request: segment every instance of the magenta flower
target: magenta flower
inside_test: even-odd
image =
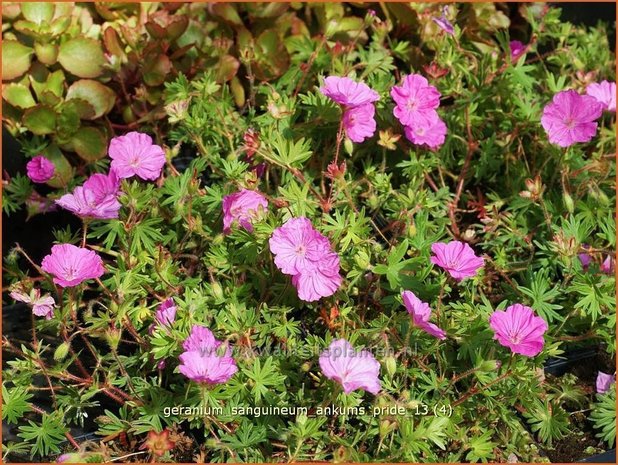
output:
[[[417,126],[427,127],[434,121],[435,115],[435,109],[439,106],[440,100],[440,94],[436,88],[428,83],[426,78],[418,74],[413,74],[405,77],[401,86],[394,86],[391,90],[391,96],[396,104],[393,113],[403,126],[419,127]]]
[[[231,355],[231,350],[229,347],[220,355],[217,350],[222,343],[215,339],[213,334],[208,328],[198,325],[194,325],[189,336],[183,343],[184,352],[179,356],[181,363],[179,367],[179,371],[188,378],[196,382],[204,384],[216,384],[223,383],[229,380],[238,370],[235,362]]]
[[[330,246],[328,239],[315,230],[312,225],[310,220],[304,217],[291,218],[282,226],[275,229],[269,241],[270,250],[275,256],[274,260],[275,264],[284,274],[295,275],[301,272],[312,268],[314,263],[319,262],[322,256],[328,253]]]
[[[529,307],[519,304],[510,305],[505,311],[496,311],[491,315],[489,320],[490,326],[495,334],[494,338],[502,345],[510,348],[512,352],[529,357],[535,356],[542,351],[544,344],[543,334],[547,331],[548,326],[544,319],[535,315],[533,310]]]
[[[521,41],[514,40],[509,43],[511,54],[511,61],[515,61],[522,55],[526,52],[528,46],[522,43]]]
[[[54,298],[47,294],[41,296],[39,289],[33,289],[28,295],[17,290],[10,292],[10,296],[17,301],[23,302],[31,306],[33,314],[37,316],[44,317],[49,320],[53,317],[53,312],[56,305]]]
[[[321,257],[320,261],[296,275],[292,276],[292,283],[296,288],[300,299],[309,302],[316,301],[323,297],[327,297],[333,295],[341,285],[342,278],[339,272],[340,270],[339,257],[335,252],[330,252]]]
[[[412,317],[413,324],[429,334],[441,340],[446,339],[446,332],[434,324],[429,322],[431,315],[431,310],[428,304],[422,301],[413,293],[410,291],[406,290],[401,293],[404,305],[409,313]]]
[[[362,389],[375,395],[381,390],[381,384],[379,378],[380,365],[370,352],[363,350],[359,352],[355,351],[349,342],[344,339],[340,339],[332,341],[330,345],[319,357],[319,363],[322,373],[329,379],[334,380],[340,384],[346,394],[358,389]]]
[[[44,257],[41,266],[42,270],[54,276],[53,282],[62,287],[73,287],[87,280],[99,278],[105,273],[105,269],[101,257],[94,252],[84,248],[77,247],[71,244],[61,244],[52,246],[51,254]]]
[[[298,292],[299,298],[306,301],[314,301],[334,294],[341,284],[339,257],[332,250],[328,239],[314,229],[310,221],[305,217],[290,219],[282,226],[274,230],[269,242],[271,252],[275,255],[274,263],[284,274],[293,275],[292,282]]]
[[[453,241],[448,243],[434,243],[431,248],[433,255],[430,259],[432,263],[439,266],[449,273],[455,280],[460,281],[465,278],[475,276],[477,272],[484,264],[484,258],[476,256],[472,248],[466,243],[458,241]]]
[[[601,103],[604,109],[612,112],[616,112],[616,83],[605,80],[600,83],[592,83],[587,86],[586,91],[587,95],[591,96]]]
[[[320,92],[333,100],[337,103],[347,108],[352,108],[372,103],[379,100],[379,94],[362,82],[358,83],[347,77],[329,76],[324,81],[324,85],[320,88]]]
[[[603,107],[595,98],[587,95],[579,95],[576,91],[569,90],[556,93],[551,103],[547,104],[543,111],[541,123],[549,137],[549,142],[563,147],[567,147],[579,142],[588,142],[596,135],[597,127],[595,120],[601,116]]]
[[[129,178],[136,175],[142,179],[147,180],[156,180],[160,175],[163,167],[166,161],[165,153],[161,147],[153,143],[151,137],[147,134],[136,132],[130,132],[125,135],[113,138],[110,143],[108,152],[111,159],[112,159],[111,166],[120,178]]]
[[[118,218],[121,205],[118,198],[120,183],[115,171],[111,170],[108,175],[102,174],[94,174],[85,182],[83,186],[79,186],[70,194],[66,194],[56,201],[56,204],[66,209],[83,218],[110,219]]]
[[[177,309],[172,298],[168,298],[163,302],[159,305],[155,313],[155,319],[158,324],[165,326],[171,326],[175,320],[176,314]]]
[[[447,128],[443,120],[438,115],[434,110],[435,118],[428,126],[405,126],[404,130],[407,139],[418,145],[426,145],[434,150],[440,147],[444,143],[447,131]]]
[[[225,234],[230,234],[232,224],[236,222],[247,231],[252,232],[253,228],[252,222],[258,217],[261,211],[265,211],[268,207],[268,202],[264,196],[256,191],[244,189],[233,194],[225,196],[222,203],[223,213],[223,222],[224,226],[223,230]]]
[[[450,21],[447,18],[448,6],[443,6],[441,17],[436,18],[434,16],[433,20],[441,29],[451,35],[454,35],[454,28]]]
[[[590,264],[592,261],[592,257],[587,253],[579,253],[578,256],[579,259],[581,264],[584,269],[588,268]],[[591,247],[587,244],[582,244],[582,249],[587,250]]]
[[[233,358],[227,355],[219,356],[215,354],[203,355],[196,351],[183,352],[179,357],[180,362],[179,371],[189,379],[198,383],[210,385],[225,383],[238,371],[236,364]]]
[[[615,381],[615,375],[607,374],[599,371],[597,376],[596,383],[596,391],[600,394],[604,394],[608,392],[611,386]]]
[[[600,267],[601,271],[606,274],[610,274],[610,275],[614,273],[614,260],[612,256],[608,255],[607,255],[606,259],[603,262]]]
[[[374,118],[375,112],[375,108],[373,104],[369,103],[364,105],[346,109],[343,114],[343,126],[347,137],[353,142],[360,143],[366,139],[372,137],[376,129],[376,123]]]
[[[36,156],[31,160],[27,163],[26,167],[27,171],[27,175],[32,182],[37,183],[45,183],[52,179],[54,175],[55,171],[55,165],[49,160],[43,156]]]

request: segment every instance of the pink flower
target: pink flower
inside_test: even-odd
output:
[[[352,108],[372,103],[379,100],[379,94],[362,82],[358,83],[347,77],[329,76],[324,80],[324,84],[320,89],[321,93],[335,101],[335,102],[348,108]]]
[[[444,31],[451,35],[454,35],[454,28],[450,21],[448,20],[447,16],[448,10],[448,6],[445,5],[442,10],[442,15],[437,18],[432,18],[435,23]]]
[[[309,302],[316,301],[323,297],[327,297],[333,295],[341,285],[342,278],[339,273],[340,269],[339,258],[336,253],[332,252],[324,255],[319,262],[292,277],[292,283],[296,288],[300,299]]]
[[[584,269],[588,268],[590,264],[592,261],[592,257],[587,253],[580,253],[579,252],[578,257]],[[582,244],[582,249],[586,250],[590,248],[590,246],[586,244]]]
[[[370,352],[363,350],[359,352],[355,351],[349,342],[344,339],[340,339],[332,341],[330,345],[319,357],[319,364],[323,374],[329,379],[334,380],[340,384],[346,394],[358,389],[362,389],[375,395],[381,390],[381,384],[379,378],[380,365]]]
[[[522,55],[526,52],[528,46],[522,43],[521,41],[514,40],[509,43],[511,54],[511,61],[515,61]]]
[[[548,135],[551,143],[564,147],[568,147],[578,142],[588,142],[596,135],[597,127],[595,120],[601,116],[603,107],[593,96],[579,95],[576,91],[569,90],[556,93],[551,102],[545,106],[541,119],[541,123]]]
[[[270,250],[275,256],[274,263],[285,274],[294,275],[313,267],[313,263],[317,263],[329,251],[330,247],[328,240],[313,228],[310,220],[304,217],[290,218],[284,225],[275,229],[269,241]]]
[[[44,317],[49,320],[53,317],[54,306],[56,306],[54,298],[47,294],[41,297],[40,290],[38,289],[33,289],[28,295],[17,290],[11,292],[10,296],[17,301],[23,302],[32,306],[32,311],[34,315]]]
[[[428,304],[420,300],[415,294],[406,290],[401,293],[403,302],[408,312],[412,317],[413,323],[421,329],[431,335],[441,340],[446,339],[446,332],[434,324],[429,322],[431,315],[431,310]]]
[[[613,274],[614,272],[614,260],[612,256],[608,255],[607,255],[606,259],[603,262],[600,267],[601,271],[606,274]]]
[[[152,139],[149,135],[137,132],[130,132],[125,135],[113,138],[110,143],[109,148],[109,155],[112,160],[111,166],[120,178],[129,178],[135,175],[145,180],[156,180],[160,175],[163,167],[166,161],[165,153],[161,147],[153,143]]]
[[[477,257],[471,247],[466,243],[458,241],[454,241],[447,243],[434,243],[431,248],[433,255],[430,259],[432,263],[438,265],[450,274],[455,280],[460,281],[465,278],[475,276],[478,269],[484,265],[484,261],[482,257]]]
[[[587,95],[591,96],[601,103],[604,109],[612,112],[616,111],[616,83],[605,80],[600,83],[592,83],[587,86],[586,91]]]
[[[155,313],[155,319],[160,325],[167,326],[171,326],[175,320],[176,314],[177,309],[172,298],[168,298],[168,299],[161,303],[158,307]]]
[[[181,363],[178,370],[184,375],[195,382],[207,384],[217,384],[227,382],[237,371],[237,367],[235,362],[231,355],[231,350],[229,347],[221,354],[217,354],[217,348],[222,344],[221,341],[216,340],[213,334],[208,328],[198,325],[194,325],[189,336],[183,343],[184,352],[179,356]]]
[[[544,342],[543,335],[547,331],[548,327],[547,323],[540,317],[536,316],[532,308],[519,304],[510,305],[505,311],[496,311],[491,315],[489,320],[490,326],[495,334],[494,338],[502,345],[510,348],[512,352],[529,357],[535,356],[543,350]]]
[[[435,115],[435,109],[439,106],[440,100],[440,94],[436,88],[428,83],[427,79],[418,74],[412,74],[405,77],[401,86],[394,86],[391,90],[391,96],[396,104],[393,113],[404,126],[419,127],[417,126],[427,127],[434,121]]]
[[[221,356],[217,356],[216,354],[204,355],[196,351],[183,352],[179,357],[181,363],[178,370],[189,379],[198,383],[211,385],[225,383],[238,371],[236,364],[233,358],[227,355]]]
[[[110,219],[118,218],[121,205],[118,199],[119,185],[119,180],[114,170],[111,170],[108,175],[102,174],[94,174],[85,182],[83,186],[79,186],[70,194],[66,194],[56,201],[56,204],[66,209],[83,218]]]
[[[27,171],[27,175],[33,183],[45,183],[52,179],[54,175],[55,171],[55,165],[49,160],[43,156],[36,156],[31,160],[27,163],[26,167]]]
[[[196,351],[203,354],[216,353],[217,348],[221,345],[221,341],[216,340],[211,330],[203,326],[199,325],[194,325],[188,338],[183,343],[183,349],[188,352],[191,351]]]
[[[274,263],[284,274],[293,275],[292,282],[298,292],[299,298],[306,301],[315,301],[322,297],[327,297],[335,293],[341,284],[339,257],[332,250],[328,239],[314,229],[310,221],[305,217],[290,219],[282,226],[274,230],[269,242],[271,252],[275,255]]]
[[[62,287],[70,287],[75,286],[87,280],[98,278],[105,273],[105,269],[102,260],[99,255],[92,251],[84,248],[77,247],[71,244],[61,244],[52,246],[51,254],[44,257],[41,267],[44,272],[54,275],[53,282]]]
[[[596,391],[600,394],[604,394],[608,392],[611,386],[615,381],[615,375],[607,374],[599,371],[597,376],[596,383]]]
[[[447,128],[443,120],[438,116],[437,112],[433,111],[435,115],[435,119],[426,126],[405,126],[404,130],[407,139],[418,145],[426,145],[432,149],[437,149],[444,143],[447,131]]]
[[[223,230],[225,234],[231,233],[231,225],[235,222],[248,231],[252,233],[253,229],[252,221],[257,218],[260,213],[268,208],[268,202],[264,196],[258,192],[246,189],[242,189],[241,191],[228,195],[223,198],[222,206],[224,215],[223,220],[224,226]]]
[[[347,109],[343,112],[343,125],[347,137],[354,142],[359,143],[363,142],[367,138],[372,137],[376,129],[376,123],[374,118],[375,112],[375,108],[373,104],[367,104]]]

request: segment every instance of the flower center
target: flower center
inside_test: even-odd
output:
[[[296,254],[300,256],[304,256],[306,252],[306,248],[305,245],[299,245],[295,250]]]
[[[517,332],[513,332],[515,333],[510,334],[509,339],[513,344],[519,344],[521,341],[521,335]]]
[[[130,163],[131,167],[136,168],[138,168],[140,164],[140,161],[138,156],[134,156]]]
[[[418,107],[418,103],[416,99],[412,99],[412,98],[407,101],[406,106],[409,111],[416,111]]]
[[[573,129],[575,125],[575,119],[572,117],[568,117],[564,122],[564,123],[569,129]]]

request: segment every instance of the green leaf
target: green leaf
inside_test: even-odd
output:
[[[51,454],[60,452],[60,444],[66,440],[65,434],[68,430],[64,425],[64,418],[61,412],[54,412],[50,414],[43,414],[41,425],[29,420],[27,425],[20,426],[18,436],[29,442],[34,441],[31,452],[31,456],[39,455],[43,457]]]
[[[22,420],[25,413],[30,411],[31,407],[29,401],[32,397],[25,387],[15,387],[8,390],[4,384],[2,386],[2,419],[7,421],[9,423],[15,424]]]
[[[595,436],[607,442],[610,448],[614,446],[616,435],[616,395],[615,386],[613,385],[606,394],[596,394],[597,400],[592,405],[590,417],[595,429],[601,430]]]
[[[168,56],[163,53],[159,54],[147,56],[142,70],[143,74],[144,83],[149,86],[157,86],[165,82],[166,77],[170,72],[172,68],[172,64]]]
[[[8,103],[18,108],[26,109],[36,105],[36,103],[29,88],[21,84],[15,83],[11,83],[3,87],[2,96]]]
[[[24,113],[23,124],[33,133],[37,135],[44,135],[53,133],[56,128],[57,114],[52,108],[46,105],[37,105],[37,106],[30,108]]]
[[[94,114],[89,117],[83,117],[82,119],[94,120],[110,112],[115,104],[116,96],[113,90],[97,81],[86,79],[82,79],[72,84],[68,89],[66,98],[67,100],[76,99],[80,99],[86,101],[94,110]]]
[[[2,80],[11,80],[21,76],[30,68],[31,57],[34,52],[32,48],[23,45],[17,41],[11,40],[6,40],[2,42]]]
[[[71,141],[75,151],[81,158],[91,162],[104,157],[107,151],[107,140],[103,133],[98,129],[94,127],[81,127],[74,135]]]
[[[54,14],[54,4],[46,2],[27,2],[21,4],[21,11],[25,19],[32,22],[36,23],[38,25],[50,22]]]
[[[61,44],[59,49],[58,62],[69,72],[79,77],[86,78],[92,78],[100,76],[103,72],[103,66],[106,62],[100,42],[93,39],[82,37],[77,37]]]

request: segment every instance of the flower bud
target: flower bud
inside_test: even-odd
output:
[[[54,360],[58,361],[62,361],[67,355],[69,350],[69,346],[68,343],[64,342],[63,343],[59,345],[56,349],[54,353]]]
[[[215,281],[211,285],[212,293],[215,298],[219,301],[225,300],[224,299],[224,292],[222,287],[220,283]]]
[[[569,193],[565,191],[563,194],[563,200],[565,207],[569,213],[573,214],[574,210],[574,203],[573,199]]]
[[[391,356],[389,356],[385,358],[385,364],[387,372],[390,375],[391,379],[395,374],[397,369],[397,365],[395,357]]]

